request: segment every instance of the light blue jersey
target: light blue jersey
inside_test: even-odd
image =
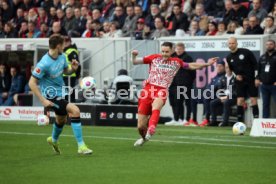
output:
[[[64,84],[63,77],[63,73],[64,69],[68,68],[68,64],[67,64],[65,55],[64,54],[60,55],[55,59],[50,56],[47,52],[42,58],[33,71],[32,74],[35,78],[39,79],[39,82],[40,90],[42,94],[45,98],[49,98],[51,99],[57,97],[62,97],[66,95],[67,94],[62,94],[62,87]]]

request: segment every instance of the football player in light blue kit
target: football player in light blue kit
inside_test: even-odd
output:
[[[29,82],[30,88],[33,92],[39,99],[45,108],[51,108],[55,111],[56,117],[56,121],[53,125],[52,136],[47,138],[47,142],[52,146],[55,153],[59,154],[61,153],[58,144],[58,138],[62,131],[64,125],[67,121],[67,114],[70,114],[71,125],[73,132],[78,144],[78,154],[90,154],[93,152],[85,144],[83,140],[82,133],[82,129],[80,119],[80,110],[75,104],[69,103],[63,97],[67,94],[63,94],[62,86],[64,85],[63,78],[63,74],[69,75],[75,72],[78,68],[79,63],[76,60],[72,62],[71,69],[68,65],[64,54],[62,54],[64,46],[64,38],[59,35],[52,35],[49,39],[49,50],[47,54],[45,54],[37,65],[32,73],[32,76]],[[38,85],[39,81],[40,91]]]

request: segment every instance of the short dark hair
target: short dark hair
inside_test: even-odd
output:
[[[120,69],[117,74],[118,76],[123,75],[128,75],[128,71],[124,69]]]
[[[64,37],[58,34],[54,34],[50,36],[49,41],[49,47],[50,49],[54,49],[58,46],[57,45],[65,43],[64,42]]]
[[[171,42],[164,42],[164,44],[163,42],[161,46],[170,47],[172,50],[173,46],[173,43]]]
[[[266,41],[268,42],[272,42],[275,46],[276,42],[274,40],[270,39],[268,40]]]

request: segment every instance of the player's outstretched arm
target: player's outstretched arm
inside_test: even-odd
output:
[[[211,66],[212,65],[216,62],[217,62],[219,58],[217,57],[213,57],[215,58],[210,58],[207,63],[198,63],[192,62],[194,63],[189,63],[189,69],[194,70],[201,69],[205,67]]]
[[[133,50],[132,53],[132,58],[131,58],[134,65],[140,64],[144,64],[143,61],[143,59],[139,58],[137,58],[138,52],[137,50]]]
[[[54,104],[50,101],[43,97],[38,88],[38,79],[37,79],[34,77],[32,75],[29,81],[29,86],[32,92],[36,95],[43,105],[45,107],[53,106]]]

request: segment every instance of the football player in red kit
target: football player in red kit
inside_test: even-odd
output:
[[[132,60],[133,64],[150,64],[149,75],[148,79],[144,81],[144,87],[141,92],[139,97],[138,106],[138,131],[142,138],[138,139],[134,144],[134,146],[141,146],[151,138],[154,133],[159,120],[160,112],[162,108],[166,101],[168,93],[168,89],[173,79],[180,67],[186,68],[194,70],[209,66],[215,63],[219,58],[212,58],[208,60],[208,63],[186,63],[178,58],[172,58],[171,56],[173,53],[173,44],[170,42],[164,42],[161,46],[161,54],[155,54],[147,56],[143,58],[137,58],[138,53],[137,49],[132,51]]]

